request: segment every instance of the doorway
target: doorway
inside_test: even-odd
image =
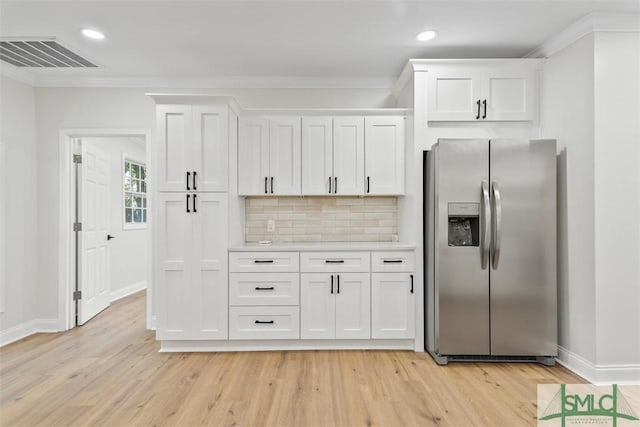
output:
[[[60,255],[59,312],[66,330],[85,323],[98,313],[108,308],[110,303],[147,288],[147,328],[154,329],[151,274],[151,241],[152,203],[150,191],[150,135],[148,131],[114,130],[62,130],[60,141],[61,178],[60,183]]]

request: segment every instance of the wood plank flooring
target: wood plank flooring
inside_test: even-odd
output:
[[[116,303],[85,325],[64,333],[35,335],[0,349],[0,426],[62,426],[66,425],[151,426],[161,425],[178,426],[212,425],[219,426],[355,426],[366,425],[389,426],[515,426],[536,424],[536,384],[541,383],[583,383],[582,379],[560,366],[550,368],[535,364],[453,363],[444,367],[437,366],[427,354],[404,351],[311,351],[220,353],[159,353],[154,332],[144,330],[145,293],[141,292]]]

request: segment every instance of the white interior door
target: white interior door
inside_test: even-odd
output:
[[[109,155],[101,150],[83,142],[82,147],[81,199],[77,202],[80,206],[80,220],[82,224],[78,248],[79,286],[81,296],[78,302],[78,324],[82,325],[110,305],[110,257],[108,236],[109,216]]]

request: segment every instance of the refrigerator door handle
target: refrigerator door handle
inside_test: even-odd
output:
[[[487,181],[483,180],[481,183],[483,202],[482,204],[483,208],[483,219],[481,259],[481,269],[487,269],[490,249],[490,243],[491,243],[489,230],[490,226],[491,212],[490,208],[489,185]]]
[[[498,268],[500,256],[501,236],[501,197],[498,183],[496,181],[492,181],[492,187],[494,208],[493,217],[493,227],[494,236],[493,243],[494,247],[492,264],[492,268],[495,270]]]

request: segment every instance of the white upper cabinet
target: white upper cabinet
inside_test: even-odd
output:
[[[427,121],[530,121],[535,119],[537,92],[535,69],[529,65],[477,66],[467,64],[463,65],[434,66],[427,72]]]
[[[302,122],[302,194],[307,195],[362,195],[364,191],[364,117],[303,117]]]
[[[333,120],[329,117],[302,117],[302,193],[306,195],[321,195],[332,194],[333,166]]]
[[[279,117],[277,118],[272,118],[269,125],[270,133],[270,152],[269,156],[270,178],[270,193],[278,195],[301,195],[301,148],[300,117]]]
[[[405,149],[405,118],[396,116],[374,116],[365,118],[365,195],[404,195],[404,175],[405,163],[404,159]]]
[[[333,171],[334,183],[333,190],[334,194],[343,195],[360,195],[364,194],[365,141],[364,122],[364,117],[337,117],[333,119]]]
[[[239,138],[238,145],[239,153],[238,157],[239,165],[239,194],[246,195],[266,194],[268,190],[269,164],[269,120],[264,118],[246,117],[239,117]]]
[[[157,169],[156,183],[158,191],[171,191],[224,192],[228,190],[228,106],[201,106],[195,107],[183,105],[158,105],[157,110]]]
[[[280,117],[271,119],[251,117],[240,117],[239,122],[239,195],[301,195],[300,164],[300,117]]]

